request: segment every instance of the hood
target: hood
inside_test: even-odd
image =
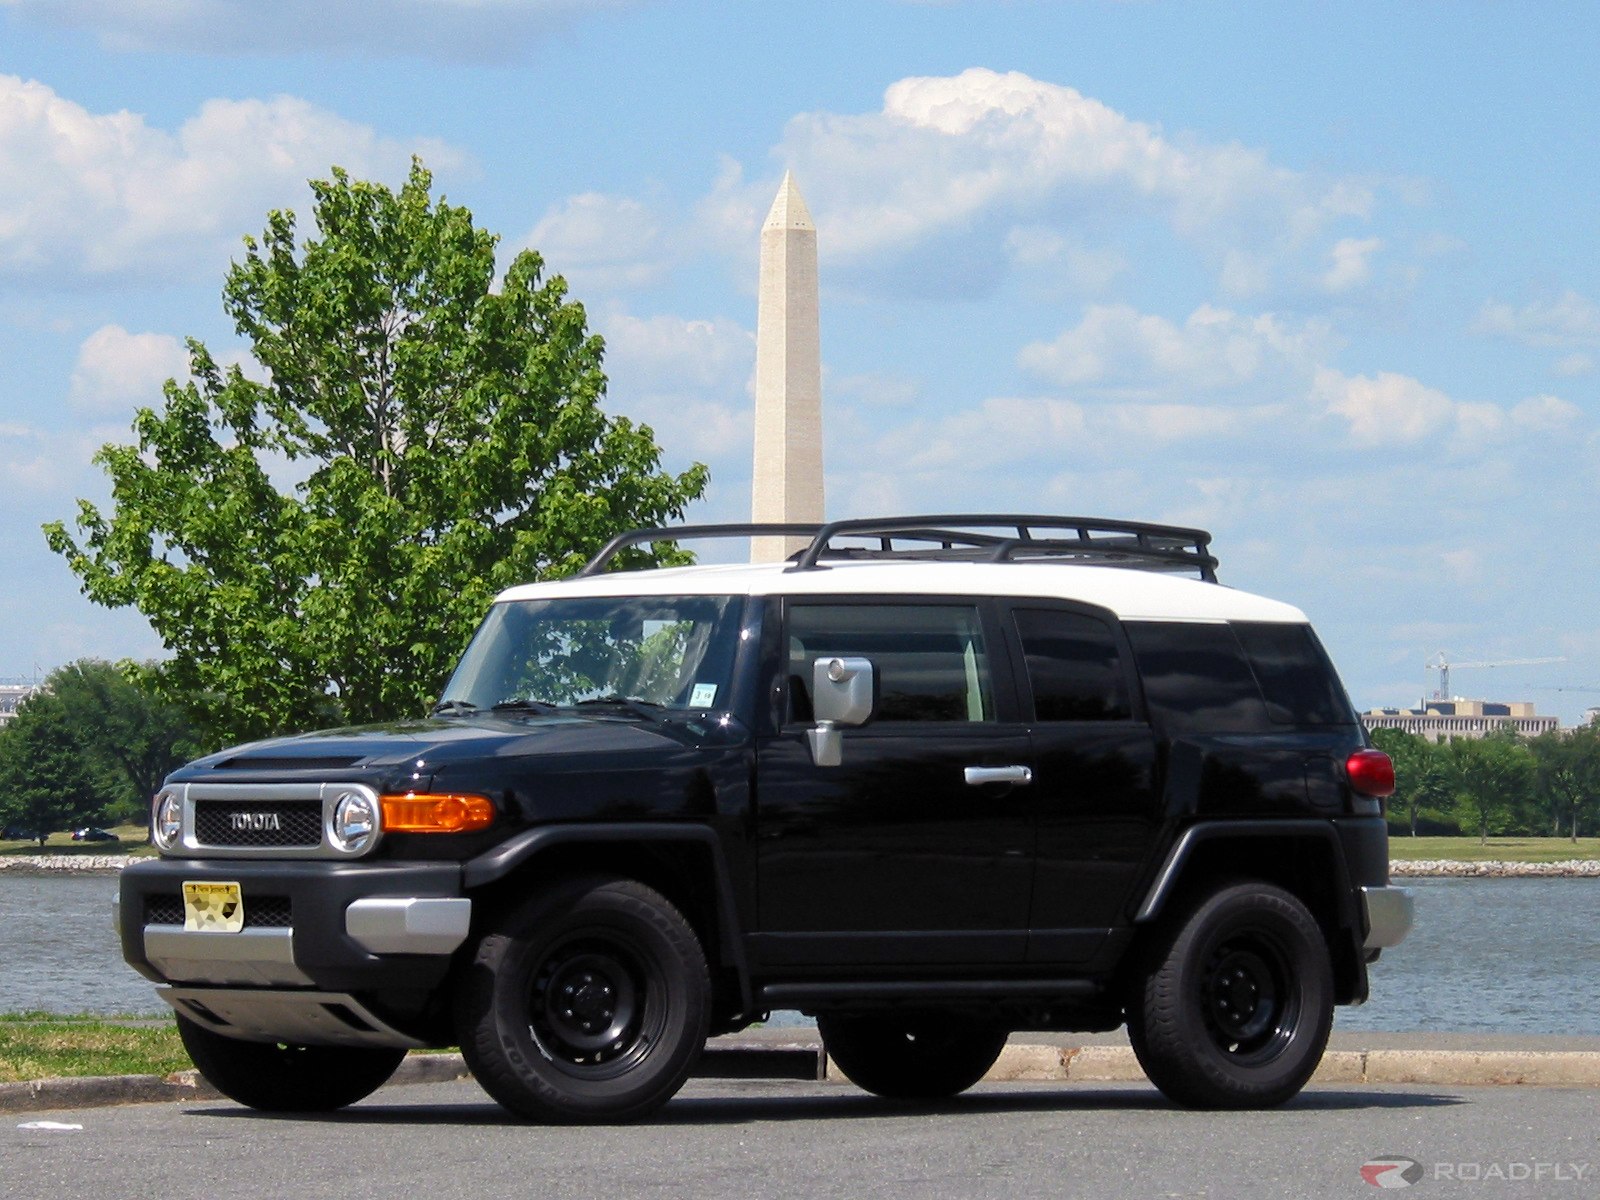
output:
[[[242,782],[270,775],[307,773],[330,779],[381,771],[429,772],[452,763],[508,757],[558,758],[573,755],[619,755],[676,749],[724,741],[731,730],[709,713],[704,720],[668,720],[657,723],[598,715],[515,717],[477,714],[390,724],[343,728],[266,740],[224,750],[188,764],[171,777],[178,781],[237,779]]]

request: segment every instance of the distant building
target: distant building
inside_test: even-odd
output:
[[[0,727],[4,727],[15,715],[20,705],[37,690],[37,685],[27,684],[0,684]]]
[[[1520,702],[1504,703],[1457,698],[1450,700],[1427,700],[1421,709],[1384,708],[1371,710],[1360,716],[1368,730],[1389,728],[1420,735],[1435,742],[1454,737],[1479,738],[1509,727],[1526,736],[1531,737],[1559,728],[1559,717],[1536,715],[1534,703]]]

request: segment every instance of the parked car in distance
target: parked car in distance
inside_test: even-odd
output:
[[[120,840],[117,836],[103,829],[92,827],[83,827],[72,832],[71,837],[73,841],[90,842],[116,842]]]
[[[0,840],[10,840],[35,841],[39,840],[39,835],[33,830],[17,825],[6,825],[0,832]]]

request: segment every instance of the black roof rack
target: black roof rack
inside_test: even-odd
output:
[[[810,544],[791,559],[790,571],[825,569],[827,561],[889,560],[1086,563],[1162,571],[1193,571],[1204,581],[1216,583],[1217,560],[1209,551],[1210,533],[1193,528],[1075,516],[950,514],[942,515],[844,519],[823,524],[718,524],[638,529],[616,536],[579,573],[580,577],[602,574],[616,554],[629,546],[654,542],[758,536],[806,537]],[[834,546],[839,537],[877,541],[877,546]]]

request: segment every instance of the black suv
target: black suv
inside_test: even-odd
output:
[[[1272,1106],[1295,1096],[1320,1062],[1335,1006],[1365,1000],[1368,965],[1410,928],[1411,895],[1389,885],[1383,797],[1393,789],[1391,762],[1371,746],[1316,637],[1298,609],[1218,585],[1204,531],[1070,517],[956,515],[845,521],[819,526],[705,526],[639,531],[615,540],[576,578],[512,588],[497,599],[428,720],[283,738],[220,752],[174,772],[154,801],[158,858],[123,872],[119,921],[126,960],[157,983],[201,1072],[226,1095],[263,1110],[329,1110],[362,1098],[389,1077],[407,1048],[459,1045],[477,1079],[503,1106],[527,1118],[572,1121],[638,1118],[670,1099],[688,1076],[708,1035],[735,1031],[785,1008],[814,1015],[832,1058],[862,1088],[896,1098],[948,1097],[983,1077],[1013,1030],[1128,1031],[1141,1064],[1168,1097],[1195,1108]],[[786,562],[617,571],[640,544],[762,534],[791,540]]]

